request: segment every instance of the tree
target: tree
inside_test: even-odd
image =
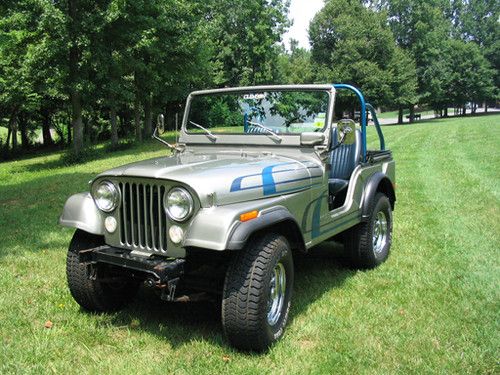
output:
[[[13,2],[8,8],[5,15],[0,21],[0,111],[8,116],[8,130],[7,145],[12,141],[12,149],[16,149],[18,145],[18,130],[19,116],[22,112],[35,107],[39,97],[34,91],[29,69],[30,47],[36,35],[36,25],[35,16],[39,9],[30,12],[26,11],[29,6],[29,2],[17,3]],[[24,120],[21,125],[23,146],[27,147],[28,141]]]
[[[493,72],[488,61],[482,54],[479,47],[474,43],[467,43],[457,40],[450,40],[448,49],[449,60],[451,64],[450,71],[452,71],[447,94],[456,106],[465,106],[466,102],[471,101],[476,103],[492,97],[494,89],[493,80]]]
[[[387,25],[385,13],[380,13],[366,7],[359,1],[353,0],[330,0],[325,6],[314,18],[310,25],[309,35],[312,46],[312,58],[317,67],[318,77],[321,81],[350,83],[362,88],[368,99],[376,106],[390,104],[394,100],[393,85],[395,69],[391,66],[396,52],[394,39],[390,29]]]
[[[418,85],[415,61],[409,53],[398,47],[394,50],[394,53],[390,63],[390,67],[393,79],[391,85],[394,97],[394,103],[398,108],[398,123],[403,124],[403,109],[406,108],[411,107],[418,102],[417,87]]]
[[[500,15],[500,2],[493,0],[469,0],[467,1],[455,1],[454,6],[456,21],[456,35],[466,42],[473,42],[479,46],[483,54],[495,70],[495,87],[500,88],[500,26],[498,22]],[[493,91],[491,97],[486,99],[491,99],[495,96]]]
[[[279,66],[280,76],[279,81],[283,83],[293,84],[304,83],[313,83],[315,79],[315,75],[311,60],[311,52],[298,46],[298,41],[292,39],[290,42],[290,52],[288,53],[284,51],[280,54],[278,62]]]
[[[226,0],[212,2],[207,12],[207,17],[210,21],[210,27],[208,32],[212,41],[211,50],[214,56],[212,60],[214,73],[214,83],[219,86],[253,85],[274,82],[278,72],[277,59],[280,49],[278,44],[281,40],[281,36],[289,24],[287,17],[289,1],[283,0]]]
[[[446,61],[446,42],[450,36],[452,25],[451,21],[447,16],[451,12],[449,0],[389,0],[384,4],[389,14],[389,22],[395,36],[398,45],[411,53],[416,63],[419,97],[422,102],[433,102],[440,107],[445,99],[446,88],[450,78]]]

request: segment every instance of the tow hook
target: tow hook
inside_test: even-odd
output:
[[[176,289],[179,279],[180,278],[176,278],[168,281],[166,286],[168,287],[164,288],[161,294],[161,299],[166,301],[171,302],[175,300],[175,295]]]
[[[147,287],[152,288],[156,285],[156,283],[154,279],[155,278],[147,278],[144,283]]]

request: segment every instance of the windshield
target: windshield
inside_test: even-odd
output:
[[[298,134],[305,132],[320,131],[324,128],[329,101],[329,94],[325,91],[287,91],[228,92],[213,94],[194,95],[190,104],[186,128],[189,133],[204,133],[208,135],[225,133],[240,134],[264,134],[270,136],[276,136],[280,134]]]

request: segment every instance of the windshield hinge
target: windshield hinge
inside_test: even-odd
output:
[[[315,152],[321,160],[325,160],[328,159],[329,154],[329,150],[327,146],[323,145],[319,145],[321,146],[315,146]]]

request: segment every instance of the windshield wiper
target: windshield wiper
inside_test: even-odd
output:
[[[209,139],[213,141],[217,139],[217,136],[216,136],[210,131],[204,127],[190,120],[189,123],[190,123],[195,126],[203,130]]]
[[[280,142],[282,141],[282,137],[281,137],[275,132],[269,128],[259,123],[248,121],[249,124],[254,125],[266,131],[274,137],[274,139],[275,139]]]
[[[152,138],[162,143],[168,147],[172,150],[174,150],[178,152],[182,152],[183,151],[183,147],[179,147],[179,145],[174,145],[169,143],[158,136],[158,127],[156,127],[152,135]]]

